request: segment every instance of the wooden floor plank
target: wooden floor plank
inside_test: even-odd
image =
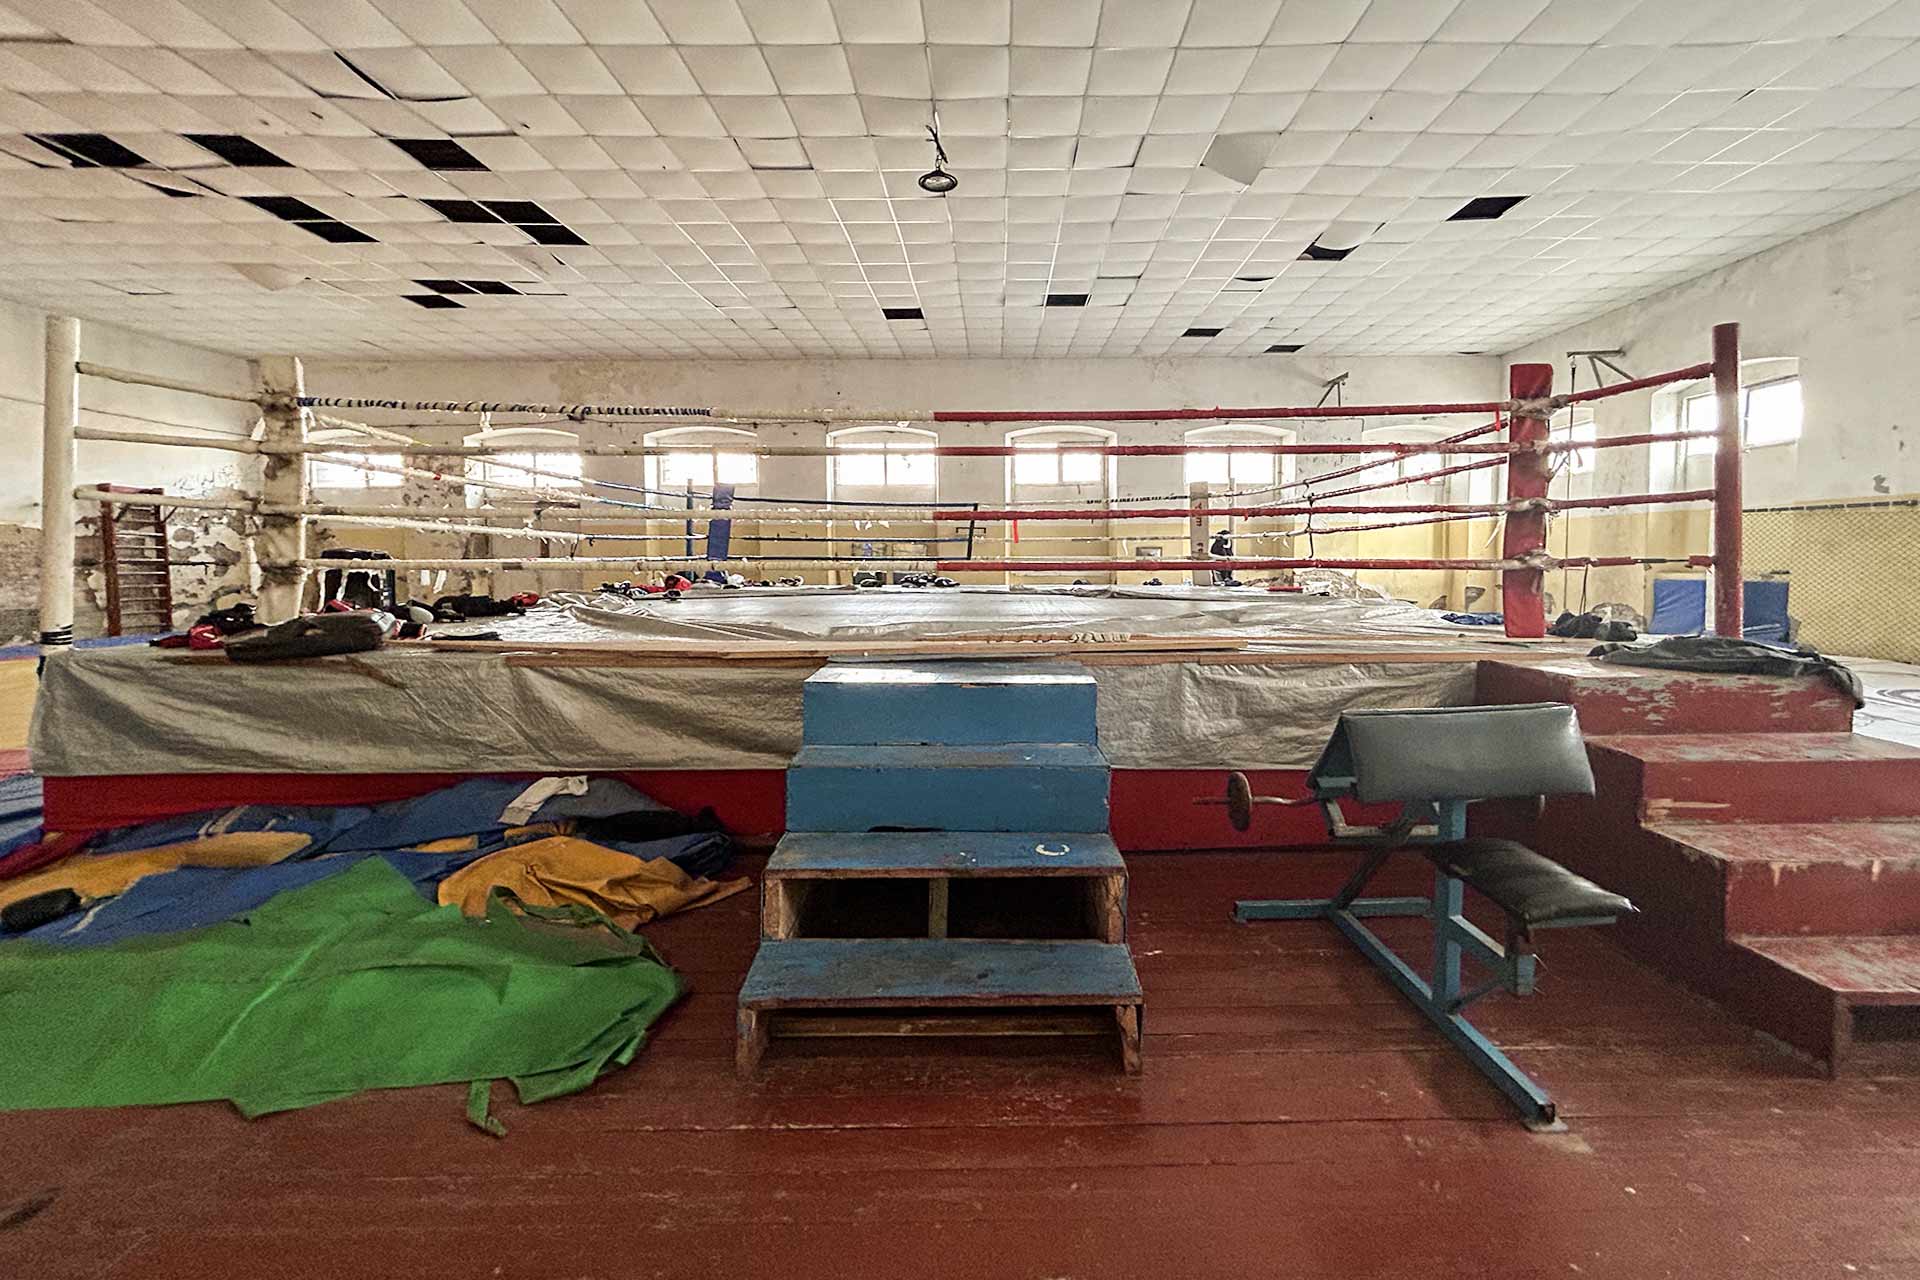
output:
[[[0,1275],[67,1278],[712,1276],[1115,1277],[1661,1277],[1920,1275],[1920,1075],[1829,1081],[1587,931],[1545,939],[1540,995],[1489,1000],[1477,1020],[1560,1097],[1571,1132],[1537,1136],[1336,934],[1316,923],[1237,926],[1225,917],[1235,892],[1293,893],[1335,865],[1246,854],[1132,857],[1133,949],[1146,992],[1145,1075],[1120,1076],[1108,1047],[1071,1041],[775,1042],[755,1084],[736,1084],[731,1070],[734,995],[755,947],[751,894],[657,924],[648,934],[688,975],[694,992],[659,1024],[635,1064],[576,1096],[522,1109],[497,1090],[509,1137],[492,1141],[464,1123],[462,1087],[383,1092],[248,1123],[223,1105],[0,1116],[0,1215],[43,1204],[0,1236]],[[1418,946],[1419,921],[1383,924],[1398,945]]]

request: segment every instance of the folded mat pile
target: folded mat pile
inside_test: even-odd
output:
[[[0,910],[42,894],[70,891],[85,907],[26,932],[33,941],[89,946],[219,923],[259,906],[275,895],[341,873],[364,859],[381,858],[411,880],[423,895],[483,914],[492,888],[507,887],[518,900],[537,906],[585,906],[631,928],[670,912],[714,902],[747,888],[747,880],[710,881],[732,857],[732,839],[684,818],[615,779],[549,779],[530,787],[525,780],[478,778],[411,799],[369,807],[248,806],[163,820],[86,837],[85,853],[54,845],[55,836],[0,854]]]
[[[611,1068],[631,1062],[649,1027],[681,993],[680,981],[643,940],[605,920],[562,928],[543,923],[539,907],[514,910],[504,889],[488,896],[482,919],[424,901],[412,881],[384,858],[366,858],[312,883],[280,893],[233,923],[79,949],[23,941],[0,949],[0,1109],[153,1104],[228,1098],[247,1116],[310,1105],[373,1088],[469,1081],[469,1118],[492,1133],[504,1132],[486,1111],[487,1081],[508,1077],[526,1104],[578,1090]]]

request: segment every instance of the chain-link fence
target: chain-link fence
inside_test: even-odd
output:
[[[1798,624],[1797,639],[1828,653],[1920,663],[1920,498],[1905,497],[1750,509],[1744,513],[1744,566],[1747,579],[1782,576],[1789,582],[1788,610]]]

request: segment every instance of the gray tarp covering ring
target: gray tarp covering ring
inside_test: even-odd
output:
[[[501,656],[395,648],[294,666],[171,661],[161,652],[138,648],[86,650],[55,655],[47,664],[30,743],[35,769],[52,776],[207,772],[437,772],[782,768],[800,745],[801,687],[811,666],[686,665],[602,668],[509,666]],[[1122,768],[1304,768],[1311,764],[1343,708],[1456,705],[1472,702],[1475,664],[1169,664],[1091,667],[1099,685],[1099,740],[1112,765]]]

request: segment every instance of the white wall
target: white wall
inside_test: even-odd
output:
[[[1346,403],[1487,399],[1499,393],[1503,365],[1490,357],[1314,358],[1276,356],[1258,359],[845,361],[310,364],[306,381],[311,394],[426,399],[493,399],[551,403],[641,403],[678,406],[722,405],[748,409],[824,408],[852,411],[922,408],[999,410],[1309,405],[1320,399],[1326,380],[1347,372]],[[940,500],[998,502],[1005,498],[1003,459],[943,459],[940,477]],[[826,497],[826,460],[822,458],[763,459],[760,492],[795,497]],[[1118,490],[1121,496],[1184,491],[1180,458],[1124,458],[1119,461]],[[942,444],[1003,444],[1010,426],[944,424],[937,427]],[[763,445],[825,444],[825,426],[800,423],[761,428]],[[1181,429],[1165,423],[1115,424],[1121,443],[1177,443]],[[659,422],[631,425],[589,423],[583,434],[588,442],[633,442]],[[1299,423],[1302,439],[1356,439],[1362,422],[1349,419],[1326,425]],[[1341,465],[1341,460],[1306,459],[1302,476]],[[392,420],[396,415],[365,414],[370,421]]]
[[[1741,324],[1744,358],[1798,357],[1805,405],[1805,430],[1800,444],[1746,451],[1747,507],[1920,491],[1920,417],[1909,382],[1920,369],[1920,195],[1906,197],[1508,353],[1508,361],[1554,364],[1557,391],[1568,387],[1566,351],[1624,347],[1626,368],[1640,375],[1708,360],[1711,326],[1730,321]],[[1641,491],[1658,475],[1646,449],[1603,450],[1596,492]],[[1645,391],[1595,405],[1601,435],[1647,432],[1654,412],[1654,393]],[[1582,361],[1582,387],[1593,385]]]
[[[38,577],[38,531],[41,521],[40,469],[43,417],[45,314],[0,301],[0,641],[33,630]],[[175,494],[205,495],[257,476],[257,466],[240,455],[210,450],[83,442],[79,445],[76,482],[165,488]],[[124,429],[246,436],[258,412],[251,405],[82,377],[82,423]],[[82,322],[81,359],[221,388],[244,389],[254,384],[248,361],[99,324]],[[238,540],[228,531],[213,531],[205,519],[185,518],[174,531],[175,561],[229,560],[238,556]],[[228,574],[224,565],[189,564],[174,575],[178,611],[195,611]],[[99,631],[100,574],[82,565],[76,603],[78,632],[86,636]],[[97,554],[97,542],[82,539],[82,558]],[[78,513],[84,525],[98,510],[84,504]]]
[[[0,523],[40,526],[40,448],[44,375],[45,314],[0,301],[0,438],[6,441],[0,475]],[[82,422],[95,426],[245,437],[259,414],[251,405],[85,377],[81,381]],[[199,494],[238,476],[238,454],[83,441],[78,449],[77,482],[169,487],[174,492]],[[82,360],[223,388],[244,389],[253,386],[253,374],[246,360],[90,322],[82,322]]]

